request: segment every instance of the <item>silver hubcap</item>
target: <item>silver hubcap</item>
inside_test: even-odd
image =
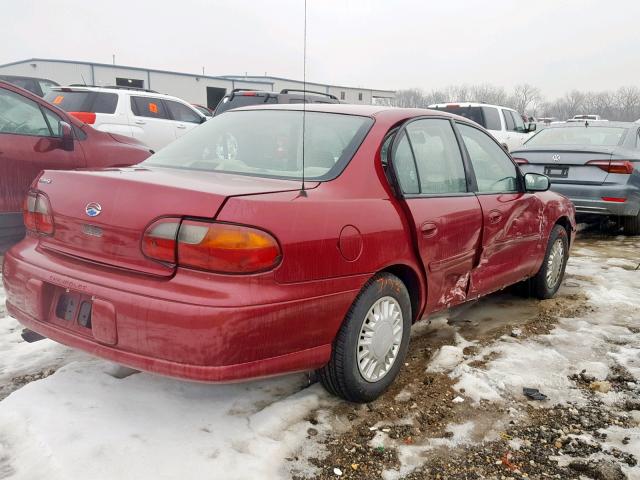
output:
[[[403,318],[401,309],[399,304],[393,297],[385,296],[376,301],[365,317],[361,329],[357,346],[356,356],[360,374],[368,382],[377,382],[386,375],[394,364],[398,354],[403,335]]]
[[[547,263],[546,282],[549,289],[555,288],[560,279],[564,258],[564,244],[561,239],[557,239],[552,246]]]

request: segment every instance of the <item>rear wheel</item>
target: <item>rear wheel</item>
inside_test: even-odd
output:
[[[568,235],[566,229],[559,225],[555,225],[550,235],[544,260],[540,269],[536,275],[529,281],[530,291],[532,295],[540,299],[545,299],[552,298],[559,288],[563,278],[569,254],[569,246]]]
[[[318,372],[321,383],[331,393],[353,402],[369,402],[381,395],[391,384],[400,370],[408,348],[411,325],[411,301],[406,287],[398,277],[388,273],[383,273],[375,276],[363,287],[346,316],[334,342],[332,354],[329,363]]]
[[[640,235],[640,212],[637,216],[632,216],[622,217],[622,224],[625,235]]]

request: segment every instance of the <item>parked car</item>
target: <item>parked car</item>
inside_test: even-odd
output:
[[[193,104],[191,105],[195,108],[206,117],[212,117],[213,115],[213,110],[209,108],[202,105],[197,104]]]
[[[506,151],[510,151],[521,146],[529,137],[531,132],[535,131],[537,127],[535,123],[525,124],[520,114],[516,111],[505,107],[480,103],[461,102],[463,103],[443,103],[430,105],[428,108],[447,112],[462,116],[471,120],[482,126],[486,129],[502,144]]]
[[[59,84],[51,80],[34,77],[19,76],[11,75],[0,75],[0,80],[15,85],[31,92],[41,97],[48,93],[54,86],[59,86]]]
[[[96,168],[133,165],[147,158],[151,153],[149,149],[133,139],[96,131],[30,92],[5,82],[0,83],[0,251],[24,236],[24,227],[22,217],[23,203],[30,185],[42,170],[69,169],[84,167]],[[70,192],[78,187],[70,185]]]
[[[553,124],[533,136],[520,150],[514,151],[513,155],[523,171],[546,174],[551,180],[551,189],[568,197],[573,201],[580,216],[592,215],[607,216],[620,221],[626,233],[632,235],[640,235],[640,127],[637,123],[621,122],[591,123],[575,123]]]
[[[216,117],[159,152],[134,169],[60,172],[45,171],[30,192],[27,214],[31,234],[4,257],[4,277],[8,312],[28,328],[62,343],[138,369],[199,381],[230,381],[319,368],[319,380],[331,392],[354,402],[372,401],[390,385],[403,364],[412,323],[430,314],[526,280],[537,298],[552,298],[560,285],[576,227],[571,201],[548,190],[548,178],[536,173],[524,174],[491,135],[472,121],[442,112],[370,106],[316,105],[273,105],[238,109]],[[300,144],[304,124],[305,149]]]
[[[595,121],[606,121],[608,120],[602,119],[600,115],[590,114],[578,114],[580,115],[576,115],[570,119],[567,120],[567,122],[574,122]]]
[[[72,114],[82,121],[93,126],[97,130],[124,135],[138,139],[156,151],[162,148],[194,127],[206,121],[206,117],[194,107],[178,98],[148,90],[115,86],[102,87],[86,86],[73,86],[71,87],[56,87],[44,97],[48,101]]]
[[[306,90],[288,89],[283,89],[280,93],[269,91],[264,91],[248,89],[234,89],[231,93],[223,97],[215,109],[214,116],[235,108],[253,105],[278,104],[315,103],[341,103],[334,95],[325,93]]]

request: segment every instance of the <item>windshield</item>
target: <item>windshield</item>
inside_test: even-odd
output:
[[[147,159],[143,164],[176,168],[234,173],[268,177],[301,179],[302,175],[303,146],[302,137],[303,111],[267,110],[248,110],[244,111],[231,111],[224,115],[215,117]],[[350,160],[374,121],[368,117],[315,112],[305,112],[304,173],[305,179],[328,180],[336,177]]]
[[[619,144],[624,136],[626,129],[618,127],[596,127],[592,126],[586,127],[582,125],[578,126],[555,128],[547,128],[541,131],[526,142],[526,146],[565,145],[596,146],[615,146]]]

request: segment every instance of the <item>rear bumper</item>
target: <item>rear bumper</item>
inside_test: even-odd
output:
[[[588,214],[622,216],[637,216],[640,210],[640,189],[634,186],[628,185],[579,185],[552,183],[551,190],[555,191],[568,197],[574,204],[578,215],[583,214]],[[603,198],[626,198],[624,202],[605,201]]]
[[[280,285],[273,281],[271,275],[243,278],[244,286],[240,288],[240,279],[187,271],[179,272],[171,280],[151,278],[98,266],[40,251],[34,239],[28,238],[10,250],[5,257],[3,279],[7,295],[7,311],[25,326],[58,342],[137,369],[196,381],[225,382],[314,369],[324,365],[330,357],[332,341],[348,309],[367,276],[351,277],[304,284]],[[75,320],[67,321],[56,316],[57,299],[67,291],[93,302],[92,328],[83,328]]]

